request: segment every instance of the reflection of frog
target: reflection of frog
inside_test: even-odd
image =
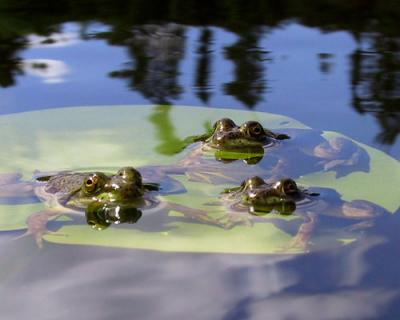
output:
[[[372,203],[362,200],[356,200],[349,202],[341,200],[340,197],[334,190],[326,188],[313,188],[313,192],[298,187],[294,180],[285,178],[273,183],[268,183],[258,176],[255,176],[246,180],[238,187],[225,190],[221,195],[220,200],[217,204],[224,205],[227,209],[227,215],[225,218],[232,222],[245,222],[250,226],[253,219],[261,219],[254,216],[262,216],[268,213],[274,212],[284,215],[289,215],[293,213],[297,216],[303,217],[304,221],[300,226],[297,231],[290,246],[303,249],[307,248],[311,234],[319,217],[322,215],[334,217],[351,221],[356,220],[365,220],[374,217],[382,212],[383,209]],[[281,219],[277,224],[284,224],[287,220]]]
[[[46,226],[49,218],[65,214],[81,213],[86,210],[88,223],[98,229],[104,228],[104,224],[99,226],[89,215],[98,214],[106,211],[110,222],[136,222],[139,217],[133,213],[138,211],[156,207],[160,203],[156,198],[159,185],[155,183],[144,183],[140,173],[131,167],[120,168],[116,174],[110,175],[100,172],[85,173],[79,172],[62,172],[54,174],[40,176],[32,183],[18,181],[20,175],[0,175],[0,195],[4,197],[8,195],[14,197],[18,195],[18,187],[21,186],[21,196],[28,196],[30,192],[35,195],[49,207],[45,210],[35,213],[28,218],[26,235],[30,234],[34,235],[39,246],[42,246],[42,235],[48,232]],[[206,212],[172,203],[163,203],[162,209],[179,211],[185,216],[207,223],[223,226],[220,223],[208,217]],[[125,218],[117,217],[120,210],[125,214]]]

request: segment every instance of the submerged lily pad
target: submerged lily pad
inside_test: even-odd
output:
[[[300,122],[283,116],[266,113],[195,107],[147,106],[110,106],[106,107],[77,107],[16,114],[0,117],[0,132],[4,138],[0,143],[2,150],[8,150],[0,154],[1,167],[0,172],[21,172],[28,181],[35,170],[47,171],[71,169],[76,170],[112,170],[125,165],[138,166],[165,164],[172,164],[184,157],[187,151],[176,153],[184,147],[186,137],[203,132],[217,119],[228,116],[239,123],[249,120],[258,120],[266,127],[284,132],[285,128],[308,128]],[[237,226],[229,230],[182,218],[175,212],[169,212],[168,222],[157,229],[149,231],[141,228],[144,220],[149,218],[145,213],[136,225],[114,226],[101,232],[90,229],[87,225],[74,223],[64,224],[56,233],[45,235],[45,240],[56,243],[106,246],[166,251],[197,252],[251,253],[261,254],[283,252],[292,237],[268,218],[251,226]],[[360,144],[370,155],[370,173],[356,172],[338,178],[331,172],[320,172],[301,177],[298,181],[302,184],[335,188],[345,200],[364,199],[375,203],[394,213],[398,207],[398,186],[400,182],[400,168],[398,161],[373,148]],[[185,194],[163,196],[163,200],[211,211],[211,215],[223,215],[222,208],[206,206],[208,202],[214,202],[224,187],[202,183],[190,182],[184,177],[178,177],[188,190]],[[26,228],[25,220],[32,213],[44,208],[42,203],[18,205],[0,205],[0,230],[14,230]],[[300,224],[300,218],[293,216],[280,218]],[[340,243],[354,241],[338,236],[332,240]],[[326,132],[325,136],[339,136],[333,132]]]

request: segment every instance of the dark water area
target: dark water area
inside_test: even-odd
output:
[[[163,104],[225,108],[276,113],[294,118],[315,129],[339,132],[382,151],[396,159],[400,159],[400,44],[400,5],[398,1],[227,1],[217,2],[175,1],[28,1],[0,0],[0,116],[28,111],[75,106],[89,106]],[[30,237],[10,242],[21,232],[7,231],[0,234],[0,252],[4,258],[0,263],[0,317],[6,319],[33,317],[39,319],[174,319],[188,317],[195,319],[395,319],[400,316],[399,239],[400,211],[377,220],[374,226],[363,231],[365,239],[338,248],[299,255],[252,255],[185,253],[163,253],[143,250],[48,244],[40,251]]]

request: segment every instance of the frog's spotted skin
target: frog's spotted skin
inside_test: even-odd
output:
[[[293,214],[302,217],[304,221],[300,226],[289,247],[305,250],[308,248],[310,237],[315,227],[320,215],[330,215],[341,219],[358,220],[367,220],[375,217],[385,210],[370,202],[362,200],[348,202],[341,200],[340,197],[334,190],[326,188],[315,188],[316,192],[312,192],[298,186],[294,180],[286,178],[270,183],[257,176],[245,180],[239,187],[227,189],[221,194],[219,204],[224,206],[227,211],[227,219],[236,223],[238,221],[246,221],[246,224],[250,225],[254,219],[261,219],[254,216],[262,216],[271,213],[277,213],[283,215],[288,215]]]

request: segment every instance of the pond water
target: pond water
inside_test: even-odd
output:
[[[357,225],[351,220],[321,214],[320,226],[312,236],[310,251],[283,252],[301,223],[294,217],[255,221],[253,227],[237,226],[229,231],[203,225],[170,213],[144,215],[136,224],[116,226],[97,232],[86,225],[84,217],[64,216],[49,222],[50,234],[46,235],[43,248],[39,249],[32,237],[16,238],[25,232],[27,216],[44,208],[41,203],[0,204],[0,293],[0,313],[6,320],[27,317],[50,319],[84,318],[89,319],[174,319],[189,316],[195,319],[266,319],[342,319],[393,319],[399,315],[400,284],[398,251],[400,220],[399,202],[400,156],[399,127],[399,33],[396,27],[400,14],[396,5],[334,4],[330,2],[308,3],[307,8],[284,1],[281,6],[257,3],[253,8],[238,3],[203,7],[191,2],[154,2],[152,9],[142,2],[103,1],[96,6],[89,0],[79,5],[61,1],[56,8],[46,1],[16,5],[8,1],[0,1],[0,131],[2,135],[0,173],[21,172],[28,181],[35,170],[113,170],[126,165],[138,167],[175,163],[185,157],[188,151],[178,152],[186,136],[201,133],[218,118],[230,116],[238,123],[253,119],[281,132],[302,128],[324,131],[324,138],[343,137],[351,139],[366,152],[369,166],[366,170],[335,175],[332,171],[311,171],[302,163],[290,162],[293,176],[301,185],[333,188],[342,201],[368,200],[383,208],[385,214]],[[184,176],[175,176],[188,190],[186,194],[162,195],[161,199],[206,208],[229,183],[218,185],[190,181]],[[233,172],[257,174],[269,165],[268,154],[258,165],[248,166],[242,160],[225,165]],[[311,139],[295,140],[307,145]]]

